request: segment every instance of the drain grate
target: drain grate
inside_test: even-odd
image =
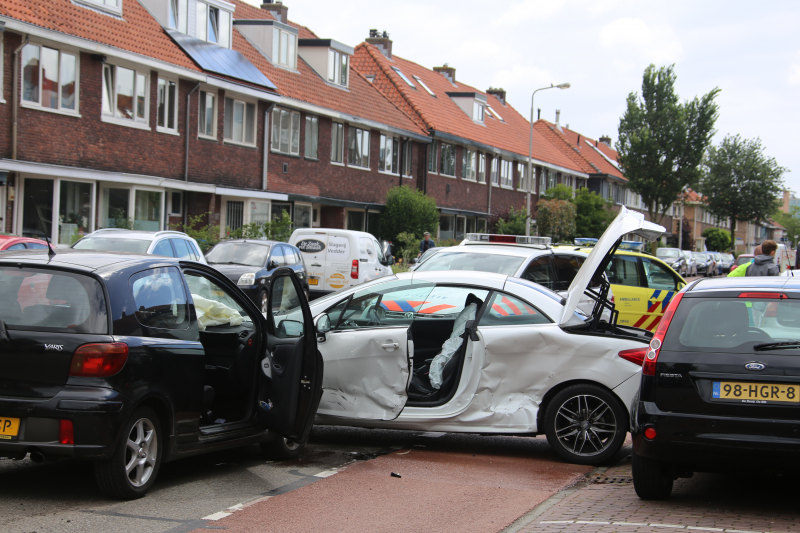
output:
[[[628,484],[632,483],[632,475],[612,475],[610,476],[603,473],[599,473],[591,475],[588,479],[591,483],[596,484]]]

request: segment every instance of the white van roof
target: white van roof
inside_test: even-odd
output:
[[[292,237],[299,235],[307,235],[335,233],[338,234],[346,234],[355,237],[364,237],[374,239],[375,237],[371,234],[366,232],[351,230],[328,228],[298,228],[292,233]]]

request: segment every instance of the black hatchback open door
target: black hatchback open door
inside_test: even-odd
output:
[[[259,371],[259,389],[257,398],[258,418],[270,430],[299,444],[306,442],[319,404],[322,392],[323,360],[317,348],[315,331],[310,310],[300,283],[291,268],[278,268],[273,274],[269,288],[269,299],[267,308],[266,349]]]

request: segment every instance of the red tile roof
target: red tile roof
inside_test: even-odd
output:
[[[137,0],[123,0],[123,17],[105,14],[97,10],[73,3],[69,0],[3,0],[0,4],[0,14],[47,29],[92,41],[196,71],[201,71],[170,38],[158,23]]]
[[[378,89],[422,127],[450,134],[465,139],[518,154],[527,157],[529,149],[529,133],[530,123],[511,106],[503,103],[494,96],[457,81],[453,84],[441,74],[395,55],[390,61],[373,44],[361,43],[356,48],[356,52],[351,65],[364,75],[375,75],[374,84]],[[488,104],[502,116],[503,122],[487,115],[483,124],[476,123],[448,96],[446,92],[461,92],[478,93],[487,97]],[[584,173],[586,171],[543,137],[540,132],[534,130],[533,146],[533,158]],[[396,67],[416,85],[416,89],[409,86],[391,67]],[[437,96],[431,96],[412,76],[418,76]]]
[[[606,174],[627,181],[621,171],[607,160],[606,156],[613,161],[617,161],[617,152],[606,145],[562,126],[560,127],[545,120],[538,120],[535,124],[535,128],[545,134],[547,138],[572,159],[583,168],[590,169],[585,171],[592,174]]]
[[[426,130],[412,120],[351,67],[349,85],[347,89],[336,87],[326,82],[298,55],[297,72],[272,65],[234,26],[233,39],[233,48],[241,53],[270,79],[278,88],[280,94],[301,101],[384,124],[421,135],[427,135]],[[245,3],[240,0],[232,0],[236,6],[235,19],[274,19],[271,13]],[[318,38],[307,28],[290,23],[299,28],[301,38]]]

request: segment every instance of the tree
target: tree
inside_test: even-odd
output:
[[[681,103],[675,91],[675,80],[674,65],[658,68],[652,64],[644,70],[641,99],[636,93],[630,93],[627,99],[627,108],[619,123],[619,139],[616,146],[620,168],[628,180],[628,188],[641,196],[652,220],[660,223],[671,206],[678,198],[685,187],[694,185],[701,176],[699,166],[714,133],[714,124],[718,116],[718,107],[714,100],[719,92],[718,87],[699,98]]]
[[[386,198],[386,206],[381,216],[381,230],[385,238],[393,240],[401,233],[405,232],[416,235],[423,235],[426,230],[434,234],[438,225],[439,216],[434,199],[421,191],[405,186],[398,186],[388,190]]]
[[[558,242],[574,234],[575,230],[575,226],[576,208],[574,204],[568,201],[559,199],[547,200],[541,199],[537,205],[537,224],[542,235],[551,236],[554,241]]]
[[[517,210],[512,206],[509,210],[498,215],[497,219],[494,223],[494,229],[497,234],[514,235],[525,235],[525,223],[527,219],[527,214],[525,210]]]
[[[695,246],[695,242],[693,236],[691,222],[684,216],[682,226],[681,224],[682,232],[682,238],[680,241],[681,246],[683,250],[694,250]],[[679,241],[677,233],[676,235],[671,236],[668,240],[668,245],[672,247],[678,247]]]
[[[546,190],[544,194],[542,195],[542,199],[549,200],[557,199],[561,200],[572,201],[574,197],[574,190],[570,187],[565,184],[558,184],[556,186]]]
[[[731,236],[728,231],[718,228],[711,227],[703,231],[702,235],[706,240],[706,248],[711,251],[724,251],[729,249],[731,244]]]
[[[708,210],[717,217],[730,220],[732,233],[735,235],[737,221],[759,222],[765,220],[776,212],[780,204],[778,196],[783,190],[783,173],[787,170],[778,165],[774,158],[766,157],[760,139],[749,140],[743,139],[738,135],[730,136],[725,137],[718,147],[710,146],[706,157],[702,187]]]
[[[576,207],[575,234],[580,237],[599,238],[614,218],[614,214],[611,210],[612,203],[610,199],[603,199],[601,196],[587,188],[583,188],[576,193],[573,201]]]
[[[774,220],[784,227],[786,231],[787,238],[793,242],[794,246],[798,246],[798,239],[794,236],[800,236],[800,206],[791,206],[788,214],[779,211],[774,214]]]

